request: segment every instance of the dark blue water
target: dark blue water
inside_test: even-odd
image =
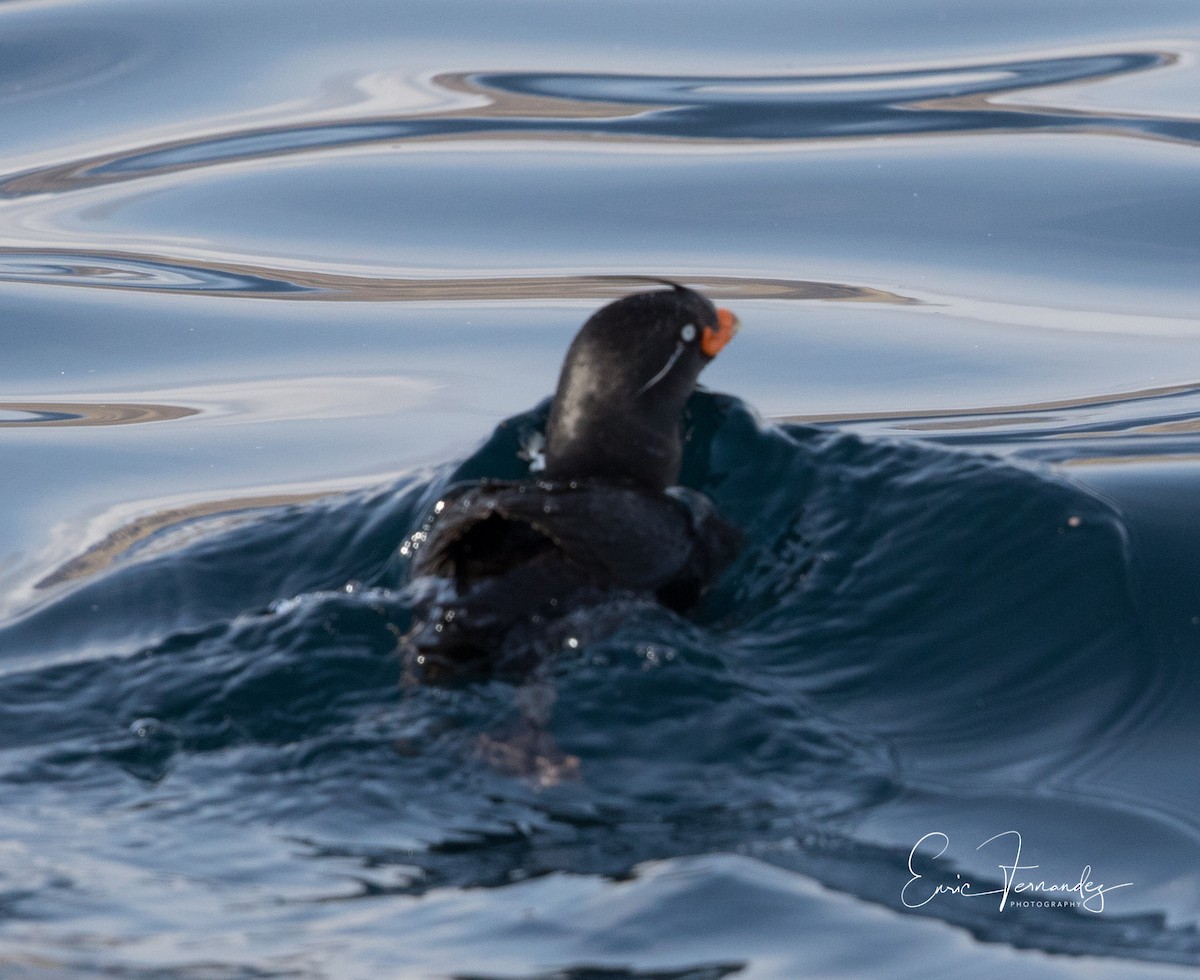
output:
[[[1200,964],[1200,503],[1200,341],[1195,272],[1200,264],[1200,13],[1193,2],[621,3],[272,3],[8,0],[0,10],[0,963],[12,977],[633,977],[1190,976]],[[690,403],[683,483],[708,493],[748,545],[692,621],[645,603],[614,601],[540,638],[547,663],[529,679],[414,686],[396,647],[409,622],[408,558],[440,490],[461,477],[521,477],[569,338],[592,309],[632,288],[628,275],[677,276],[735,310],[745,325]]]

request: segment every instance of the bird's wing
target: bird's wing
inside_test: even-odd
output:
[[[688,516],[669,496],[631,486],[591,481],[574,486],[549,483],[545,493],[507,493],[500,507],[514,519],[525,521],[552,540],[567,558],[592,571],[596,582],[637,591],[654,590],[675,576],[689,562],[694,546]]]
[[[443,497],[441,510],[419,554],[416,573],[451,577],[462,583],[500,574],[552,550],[599,585],[641,591],[654,591],[680,574],[692,557],[695,546],[692,522],[686,509],[670,497],[628,486],[589,481],[578,485],[524,482],[467,484],[453,489]]]
[[[438,502],[434,523],[420,549],[413,570],[415,575],[431,575],[455,579],[461,586],[467,582],[498,575],[556,547],[552,539],[525,520],[515,520],[498,506],[505,484],[469,483],[450,488]]]

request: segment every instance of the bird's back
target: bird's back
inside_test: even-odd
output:
[[[680,612],[691,608],[736,552],[739,535],[716,514],[706,497],[686,491],[657,492],[633,485],[591,480],[559,483],[544,481],[471,483],[453,488],[441,499],[437,518],[413,565],[413,575],[442,579],[447,586],[432,595],[420,632],[409,640],[421,656],[457,660],[488,660],[498,642],[517,624],[553,619],[574,608],[594,604],[618,592],[651,597]]]

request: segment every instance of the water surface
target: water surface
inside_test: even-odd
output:
[[[485,4],[44,2],[0,5],[0,488],[0,936],[0,963],[15,976],[665,976],[1188,975],[1200,961],[1198,726],[1200,384],[1197,15],[1192,2],[1066,5],[978,2]],[[705,491],[747,534],[748,548],[693,622],[635,603],[570,622],[545,670],[529,683],[406,686],[395,640],[409,621],[405,547],[453,479],[523,474],[520,440],[539,428],[565,345],[591,309],[631,289],[630,275],[676,276],[736,310],[746,329],[709,369],[691,408],[684,482]],[[1017,882],[1078,883],[1091,890],[1026,895]]]

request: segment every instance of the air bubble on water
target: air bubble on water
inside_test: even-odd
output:
[[[162,730],[162,725],[160,721],[152,717],[139,718],[130,724],[130,732],[138,738],[149,738],[160,734]]]
[[[663,645],[644,644],[637,646],[636,651],[639,657],[643,660],[642,669],[649,670],[660,666],[675,659],[678,651],[671,647]]]

